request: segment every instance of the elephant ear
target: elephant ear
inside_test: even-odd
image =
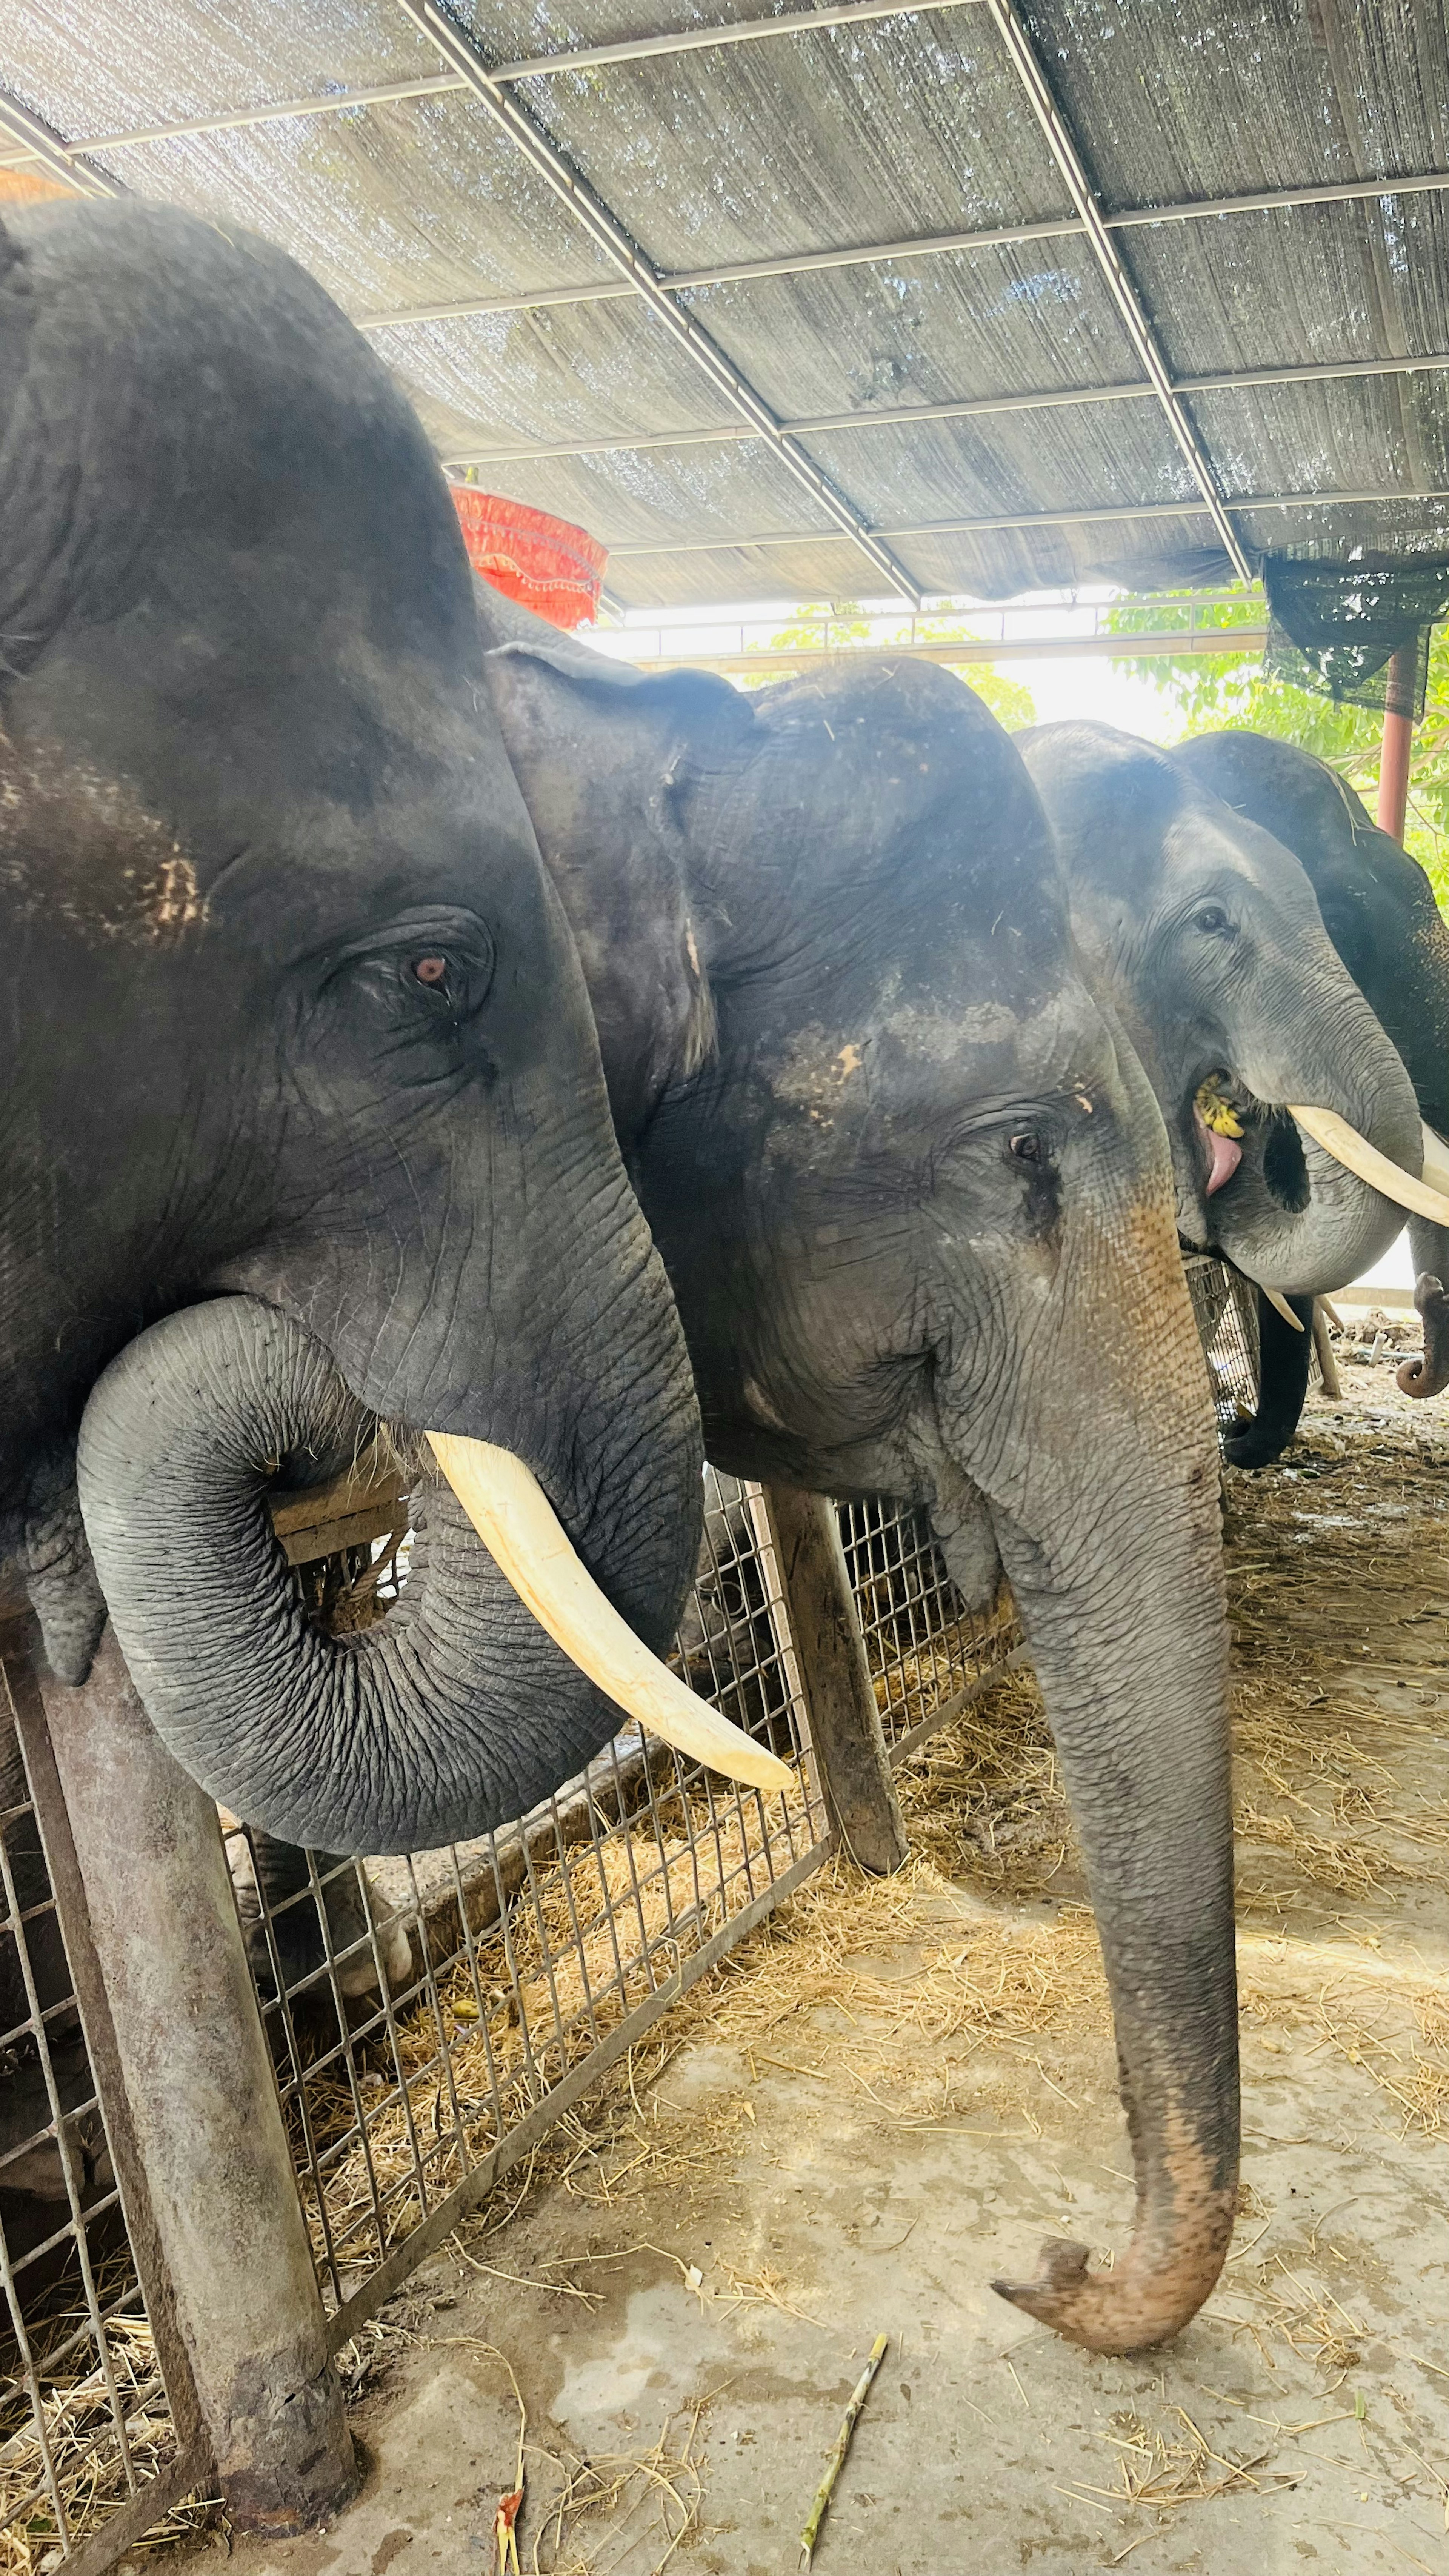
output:
[[[713,674],[692,670],[646,675],[543,628],[539,634],[485,652],[483,667],[494,709],[545,861],[568,914],[589,989],[616,1126],[626,1147],[637,1140],[666,1088],[698,1071],[713,1047],[714,1013],[690,883],[691,799],[701,778],[749,758],[756,719],[749,699]]]

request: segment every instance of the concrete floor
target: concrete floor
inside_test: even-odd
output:
[[[913,2020],[909,2006],[979,1941],[985,1958],[1080,1938],[1069,1868],[1051,1896],[999,1901],[939,1880],[861,1902],[859,1947],[845,1946],[839,1992],[788,2010],[791,1943],[819,1959],[805,1905],[769,1950],[773,2023],[734,1977],[636,2107],[615,2151],[534,2192],[513,2222],[435,2256],[369,2341],[375,2376],[356,2413],[370,2468],[364,2495],[333,2532],[289,2544],[234,2543],[233,2576],[494,2576],[494,2504],[514,2483],[521,2399],[527,2414],[521,2567],[605,2576],[784,2576],[853,2383],[875,2335],[891,2337],[815,2556],[822,2576],[980,2576],[1132,2566],[1133,2576],[1449,2570],[1449,2156],[1382,2082],[1444,2040],[1423,1998],[1449,1967],[1449,1894],[1433,1844],[1445,1813],[1435,1712],[1444,1665],[1445,1595],[1427,1576],[1385,1625],[1346,1602],[1340,1640],[1360,1716],[1325,1715],[1377,1745],[1371,1707],[1424,1712],[1418,1738],[1396,1767],[1395,1814],[1427,1838],[1361,1895],[1284,1890],[1289,1859],[1251,1849],[1278,1894],[1250,1896],[1244,1925],[1245,2192],[1237,2242],[1219,2290],[1171,2349],[1138,2363],[1084,2357],[993,2297],[990,2276],[1029,2269],[1044,2233],[1120,2245],[1130,2199],[1109,2039],[1092,2007],[998,2039]],[[1410,1420],[1381,1368],[1313,1418],[1320,1435],[1382,1441]],[[1304,1483],[1304,1510],[1345,1512],[1341,1478]],[[878,2009],[886,1978],[904,1999],[894,2018]]]

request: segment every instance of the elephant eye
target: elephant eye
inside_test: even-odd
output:
[[[414,960],[412,970],[416,980],[426,986],[437,987],[445,983],[448,976],[448,962],[445,957],[437,955],[425,955]]]
[[[1213,935],[1222,933],[1231,927],[1230,918],[1224,907],[1216,903],[1205,903],[1197,907],[1191,917],[1194,928],[1206,934]]]
[[[1024,1163],[1039,1163],[1043,1157],[1042,1140],[1034,1131],[1026,1131],[1009,1137],[1007,1153],[1011,1159]]]

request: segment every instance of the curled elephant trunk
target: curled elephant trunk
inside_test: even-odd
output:
[[[447,1482],[427,1486],[411,1579],[399,1606],[381,1626],[334,1641],[309,1623],[263,1506],[269,1477],[300,1483],[339,1472],[375,1434],[376,1422],[345,1390],[326,1351],[293,1321],[249,1298],[229,1298],[175,1314],[134,1341],[97,1382],[82,1422],[78,1476],[85,1525],[120,1644],[151,1720],[182,1764],[210,1793],[277,1838],[349,1851],[407,1851],[470,1837],[525,1812],[586,1760],[619,1721],[601,1691],[586,1689],[540,1624],[568,1590],[577,1632],[567,1639],[574,1663],[593,1646],[592,1671],[655,1728],[689,1736],[688,1751],[768,1786],[782,1767],[682,1688],[632,1635],[570,1546],[527,1467],[515,1460],[511,1495],[526,1495],[531,1524],[486,1550],[473,1525],[491,1451],[481,1442],[438,1440],[467,1509]],[[523,1578],[545,1524],[552,1558],[524,1599],[499,1568],[503,1556]],[[581,1513],[578,1541],[585,1554],[607,1552],[608,1539]],[[682,1488],[695,1462],[680,1456]]]
[[[1259,1101],[1276,1104],[1272,1116],[1250,1116],[1238,1161],[1222,1186],[1210,1192],[1208,1239],[1255,1283],[1293,1297],[1329,1293],[1360,1275],[1393,1241],[1406,1207],[1442,1220],[1449,1212],[1421,1182],[1423,1126],[1409,1075],[1361,996],[1351,987],[1347,995],[1323,993],[1322,1026],[1305,1018],[1303,994],[1283,995],[1282,1021],[1298,1030],[1299,1042],[1291,1053],[1261,1033],[1235,1070]],[[1303,964],[1306,995],[1313,997],[1314,959]]]

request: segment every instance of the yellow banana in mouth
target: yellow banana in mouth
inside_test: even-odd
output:
[[[1195,1096],[1194,1107],[1203,1124],[1212,1132],[1235,1140],[1242,1140],[1245,1130],[1233,1108],[1209,1077],[1200,1086]]]

